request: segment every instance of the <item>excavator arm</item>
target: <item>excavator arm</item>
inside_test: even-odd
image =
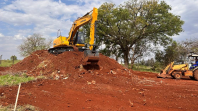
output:
[[[73,24],[69,34],[68,40],[70,44],[71,45],[75,45],[73,39],[79,28],[79,27],[84,25],[90,22],[91,22],[90,27],[90,34],[89,49],[85,50],[84,51],[84,59],[83,61],[87,63],[97,63],[99,60],[99,54],[96,50],[96,46],[94,45],[95,31],[95,26],[98,14],[98,12],[97,8],[92,8],[94,9],[90,12],[89,12],[82,17],[77,19]],[[91,16],[90,14],[91,12]]]
[[[92,50],[93,48],[94,43],[95,27],[95,22],[97,19],[98,12],[97,8],[94,7],[92,11],[89,12],[82,17],[81,17],[74,21],[74,23],[73,23],[69,33],[68,41],[70,41],[69,43],[72,45],[74,45],[74,43],[73,39],[79,28],[84,25],[90,22],[91,20],[90,31],[90,37],[89,46],[90,44],[89,49]],[[91,15],[89,14],[92,13]]]

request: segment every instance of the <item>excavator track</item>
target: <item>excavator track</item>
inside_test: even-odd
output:
[[[74,47],[70,46],[66,46],[62,47],[57,47],[48,49],[48,52],[52,54],[56,54],[54,55],[60,54],[66,51],[74,51]]]

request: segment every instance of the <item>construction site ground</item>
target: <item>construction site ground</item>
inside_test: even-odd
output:
[[[97,65],[83,65],[83,52],[65,52],[59,55],[53,55],[44,50],[40,51],[37,51],[20,62],[8,68],[0,68],[1,75],[8,73],[19,74],[26,73],[27,75],[36,77],[41,76],[46,78],[31,81],[27,83],[22,83],[19,96],[18,105],[24,105],[29,104],[39,108],[42,110],[51,111],[82,111],[80,110],[89,111],[158,111],[167,111],[165,110],[174,111],[196,111],[198,108],[198,81],[192,80],[187,77],[178,80],[170,78],[162,79],[163,78],[158,78],[156,73],[134,71],[127,69],[112,59],[101,54]],[[0,86],[0,105],[6,106],[15,103],[18,86]]]

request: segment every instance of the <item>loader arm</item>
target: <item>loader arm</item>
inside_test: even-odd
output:
[[[171,73],[172,65],[173,67],[174,62],[170,62],[172,63],[168,64],[164,70],[161,70],[161,71],[158,75],[157,77],[160,78],[162,77],[163,78],[167,76],[165,75]]]

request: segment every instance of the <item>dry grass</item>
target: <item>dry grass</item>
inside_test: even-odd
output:
[[[34,106],[28,104],[23,106],[18,105],[16,109],[16,111],[42,111],[40,109]],[[14,105],[12,105],[4,106],[0,105],[0,111],[10,111],[14,110]]]

